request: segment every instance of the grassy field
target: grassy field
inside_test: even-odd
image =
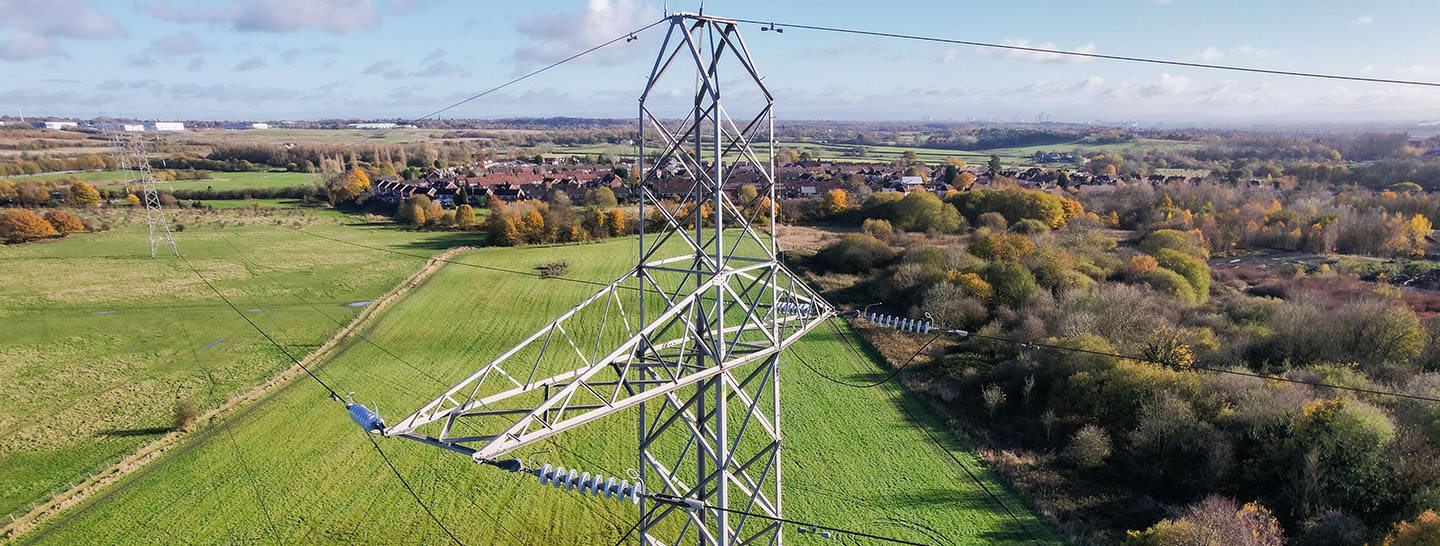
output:
[[[413,502],[342,409],[314,382],[302,377],[231,418],[206,428],[193,441],[21,540],[32,544],[239,543],[263,542],[304,543],[435,544],[447,539]],[[1059,544],[1058,533],[1034,517],[954,440],[938,447],[897,408],[902,403],[927,419],[922,425],[945,439],[940,423],[928,419],[920,403],[893,384],[861,391],[833,385],[810,373],[788,355],[783,361],[786,439],[785,504],[789,517],[936,544]],[[342,392],[355,392],[358,401],[373,402],[393,422],[589,293],[593,287],[448,264],[366,327],[362,334],[375,345],[353,338],[317,369],[319,376]],[[633,506],[540,486],[535,479],[475,465],[462,456],[401,439],[379,439],[391,460],[442,520],[467,544],[546,545],[612,543],[630,527],[636,515]],[[608,281],[627,269],[633,259],[633,239],[602,244],[543,248],[483,249],[459,255],[455,260],[524,270],[558,260],[568,261],[570,277]],[[565,449],[533,454],[534,460],[598,471],[580,457],[617,471],[636,466],[634,414],[600,421],[564,434],[556,441]],[[826,373],[852,380],[869,380],[883,373],[874,363],[849,351],[822,327],[793,350]],[[1013,523],[946,454],[948,450],[975,472],[1022,518]],[[817,540],[787,528],[787,540]],[[376,345],[403,357],[403,362],[384,354]]]
[[[1163,149],[1188,148],[1199,147],[1199,143],[1140,138],[1130,143],[1112,144],[1084,144],[1076,142],[1051,145],[1000,148],[987,150],[948,150],[899,145],[883,145],[871,146],[869,152],[863,157],[854,157],[846,153],[858,147],[852,145],[791,141],[776,142],[777,150],[793,149],[799,152],[808,152],[814,157],[829,161],[854,162],[888,162],[897,160],[907,151],[914,151],[921,161],[931,164],[938,164],[949,158],[956,157],[973,164],[985,163],[992,154],[999,156],[1006,166],[1030,165],[1033,154],[1038,151],[1053,152],[1066,152],[1077,150],[1087,153],[1110,152],[1124,152],[1158,148]],[[609,154],[617,157],[633,155],[635,151],[633,146],[601,144],[569,147],[541,147],[525,149],[525,153],[542,153],[546,155],[570,155]],[[760,151],[759,156],[762,161],[768,159],[768,153]]]
[[[161,191],[172,190],[204,190],[208,188],[219,190],[263,188],[278,188],[308,185],[314,183],[314,175],[300,172],[212,172],[210,179],[167,182],[162,181],[157,183],[157,189]],[[105,187],[117,189],[123,188],[123,184],[110,184]]]
[[[157,188],[162,191],[172,189],[202,190],[208,188],[223,189],[275,188],[307,185],[313,183],[313,175],[307,173],[285,172],[211,172],[212,179],[188,180],[171,182],[159,181]],[[76,173],[39,175],[7,178],[10,182],[56,180],[71,178],[93,183],[102,188],[121,189],[126,175],[120,171],[92,171]]]
[[[173,256],[150,259],[143,210],[109,209],[97,218],[115,226],[110,232],[74,234],[64,240],[0,247],[0,400],[0,518],[21,511],[88,476],[169,430],[177,397],[193,400],[202,411],[262,381],[290,363],[254,332]],[[314,232],[427,255],[443,247],[475,242],[474,234],[415,233],[365,223],[359,218],[328,211],[264,210],[170,211],[172,224],[187,226],[175,236],[180,249],[210,281],[293,350],[303,355],[334,332],[356,310],[346,304],[375,298],[415,271],[419,260],[332,243],[275,225],[301,225]],[[316,305],[325,315],[297,301],[295,294]]]

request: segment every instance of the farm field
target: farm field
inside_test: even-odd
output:
[[[298,378],[237,414],[205,428],[191,441],[19,541],[24,544],[237,543],[438,543],[448,540],[413,501],[340,406],[309,378]],[[862,391],[828,383],[787,355],[782,358],[785,437],[785,504],[788,517],[934,544],[1061,544],[1057,531],[1032,514],[955,440],[938,447],[898,409],[901,403],[927,420],[922,404],[893,383]],[[588,294],[591,286],[447,264],[362,329],[364,339],[351,337],[317,368],[317,375],[343,393],[354,391],[358,402],[375,402],[386,419],[397,420]],[[540,486],[536,479],[475,465],[465,457],[405,440],[377,438],[392,462],[443,522],[466,544],[544,545],[612,543],[627,531],[636,516],[634,506]],[[628,270],[634,257],[632,238],[596,245],[480,249],[461,254],[452,260],[524,270],[555,261],[568,262],[567,277],[606,281]],[[634,414],[601,420],[558,437],[559,449],[537,445],[531,460],[614,474],[636,466]],[[870,380],[884,373],[875,363],[846,349],[827,328],[819,328],[793,351],[826,374],[854,381]],[[1021,519],[1012,522],[947,455],[947,450],[980,476]],[[937,420],[921,423],[939,437],[949,438]],[[787,540],[808,540],[787,526]]]
[[[997,148],[986,150],[955,150],[913,147],[902,145],[883,145],[871,146],[868,154],[863,157],[855,157],[845,154],[857,146],[841,144],[827,144],[798,141],[780,141],[776,143],[777,150],[792,149],[826,160],[845,162],[887,162],[899,160],[905,151],[914,151],[922,162],[938,164],[949,158],[956,157],[973,164],[984,163],[993,154],[999,156],[1006,166],[1030,165],[1033,154],[1038,151],[1055,152],[1066,152],[1080,150],[1088,153],[1109,152],[1125,152],[1149,149],[1187,149],[1199,147],[1200,143],[1141,138],[1132,142],[1113,144],[1095,144],[1065,143],[1049,145]],[[528,148],[523,150],[526,154],[565,155],[609,154],[616,156],[633,156],[635,150],[633,146],[601,144],[569,147]],[[768,153],[761,150],[758,154],[761,160],[768,160]]]
[[[169,182],[159,181],[157,187],[161,190],[202,190],[208,188],[225,189],[275,188],[307,185],[313,183],[314,175],[308,173],[288,172],[210,172],[212,179],[190,180]],[[122,171],[89,171],[74,173],[37,175],[5,178],[9,182],[39,181],[68,179],[72,178],[94,184],[102,188],[123,189],[125,177]]]
[[[270,377],[290,363],[219,300],[173,255],[150,259],[143,210],[108,209],[87,214],[114,227],[108,232],[75,234],[65,239],[0,248],[0,359],[0,455],[0,516],[18,514],[170,431],[177,398],[189,400],[202,412]],[[275,225],[301,225],[317,233],[427,256],[445,247],[476,243],[478,234],[414,233],[366,223],[361,218],[328,211],[280,210],[187,211],[170,211],[172,225],[187,227],[175,235],[180,249],[208,279],[291,350],[305,355],[361,308],[346,305],[374,299],[417,270],[420,260],[337,244]],[[297,301],[295,294],[314,304],[321,312]]]
[[[271,188],[278,188],[308,185],[314,183],[315,175],[301,172],[211,172],[212,178],[199,180],[184,180],[171,182],[157,181],[157,189],[162,191],[171,190],[204,190],[208,188],[219,190]],[[108,184],[104,187],[115,189],[122,189],[124,184]]]

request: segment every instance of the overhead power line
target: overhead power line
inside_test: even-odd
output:
[[[1433,87],[1440,87],[1440,83],[1423,81],[1364,77],[1336,74],[1282,70],[1169,60],[1165,59],[1114,55],[994,43],[887,32],[745,19],[731,19],[740,23],[767,25],[771,28],[791,28],[848,34],[932,42],[995,49],[1076,57],[1207,69],[1348,81]]]
[[[490,94],[549,70],[621,41],[630,39],[643,32],[668,20],[663,18],[642,27],[623,34],[607,41],[506,82],[415,119],[414,121],[420,121],[432,117]]]

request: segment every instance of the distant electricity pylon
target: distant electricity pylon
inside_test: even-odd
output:
[[[629,499],[639,504],[641,544],[780,544],[782,524],[748,514],[782,517],[780,400],[778,359],[781,352],[835,312],[776,259],[773,100],[753,64],[734,21],[694,14],[675,14],[640,101],[640,232],[638,265],[395,425],[385,428],[372,413],[355,419],[368,429],[415,440],[472,457],[474,461],[537,476],[543,484]],[[642,484],[560,468],[528,468],[510,453],[614,414],[634,410],[638,415],[639,468],[629,476]],[[720,99],[724,93],[756,109],[737,124]],[[693,87],[693,97],[674,100],[672,89]],[[740,69],[726,79],[719,70],[722,60]],[[647,146],[658,148],[652,159],[646,159]]]
[[[101,127],[117,150],[116,155],[119,168],[123,174],[127,188],[138,180],[142,188],[142,199],[146,209],[151,257],[155,257],[162,242],[168,245],[178,258],[179,254],[159,200],[149,162],[147,149],[143,138],[125,134],[123,126],[111,119],[110,123],[102,122]]]

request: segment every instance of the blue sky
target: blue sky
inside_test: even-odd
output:
[[[663,3],[640,0],[517,2],[422,0],[0,0],[0,114],[196,119],[412,118],[660,18]],[[1009,120],[1189,122],[1203,123],[1396,121],[1414,123],[1440,121],[1440,89],[1265,76],[1095,60],[1087,61],[792,29],[781,35],[745,25],[741,31],[777,102],[777,117],[793,119]],[[1440,23],[1433,1],[1159,0],[962,2],[876,1],[780,2],[745,0],[711,0],[704,5],[709,14],[1148,57],[1440,82],[1440,63],[1433,31]],[[563,116],[633,117],[635,101],[659,46],[664,26],[445,114],[449,117]],[[670,2],[670,10],[697,10],[698,2]]]

